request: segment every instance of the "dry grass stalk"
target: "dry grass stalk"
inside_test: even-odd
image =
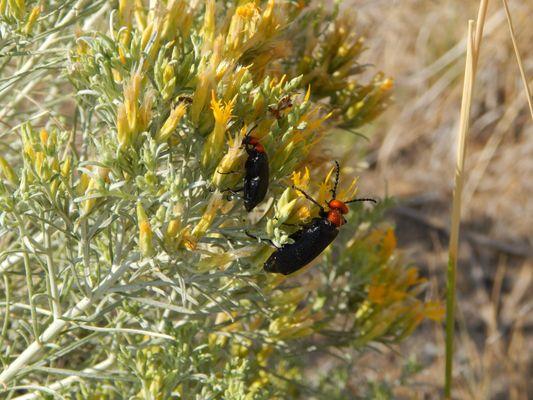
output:
[[[533,121],[533,104],[532,97],[525,71],[520,53],[518,47],[515,33],[512,21],[512,19],[507,0],[502,0],[504,7],[506,15],[511,38],[515,54],[520,72],[526,94],[530,112],[530,114]]]
[[[451,398],[453,359],[453,342],[454,334],[456,270],[459,241],[459,231],[461,216],[461,197],[464,178],[464,166],[466,151],[466,139],[469,127],[469,120],[474,82],[477,56],[481,37],[477,38],[474,37],[474,20],[469,20],[468,24],[467,49],[460,123],[458,139],[456,172],[455,175],[455,188],[453,197],[452,214],[449,248],[449,257],[447,277],[448,286],[447,291],[446,343],[445,393],[446,398]],[[483,22],[479,20],[477,32],[482,33],[482,28],[478,28]]]
[[[449,246],[449,254],[447,278],[448,287],[447,296],[446,344],[445,389],[445,396],[448,400],[451,396],[453,377],[453,350],[456,272],[459,241],[459,231],[461,216],[461,199],[464,177],[464,167],[466,151],[466,138],[468,133],[473,90],[481,41],[483,32],[483,27],[489,0],[482,0],[479,9],[475,37],[472,36],[474,22],[470,19],[468,32],[467,53],[459,130],[455,182],[455,188],[453,197],[451,231]],[[504,7],[513,45],[527,97],[531,115],[533,119],[533,108],[530,91],[517,44],[509,8],[506,0],[502,0]]]

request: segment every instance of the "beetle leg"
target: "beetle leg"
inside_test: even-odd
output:
[[[282,225],[294,227],[299,227],[301,228],[306,225],[298,224],[291,224],[283,222]],[[279,220],[279,218],[277,217],[275,217],[272,219]]]
[[[269,243],[274,247],[277,249],[281,249],[270,239],[266,238],[261,238],[251,234],[246,230],[245,229],[245,234],[249,237],[255,239],[259,241],[265,241]]]
[[[227,188],[220,191],[223,192],[229,192],[234,195],[235,195],[239,192],[243,191],[244,189],[245,188],[230,189],[232,188]]]
[[[232,196],[234,196],[241,197],[236,195],[238,194],[236,193],[243,191],[244,189],[245,188],[241,188],[233,189],[228,188],[220,191],[223,192],[221,193],[228,192],[231,194],[226,197],[227,202],[232,200]]]
[[[305,225],[297,224],[292,224],[286,223],[282,223],[282,225],[293,227],[297,227],[301,228]]]
[[[225,172],[221,172],[217,170],[216,172],[219,174],[223,175],[237,173],[240,171],[233,171]]]

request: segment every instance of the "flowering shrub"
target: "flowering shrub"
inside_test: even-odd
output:
[[[1,134],[6,144],[0,162],[0,273],[2,277],[1,381],[9,398],[34,398],[52,396],[81,399],[209,399],[274,399],[319,397],[332,391],[325,371],[317,380],[306,379],[306,369],[314,352],[325,356],[338,347],[362,351],[372,342],[394,342],[407,336],[424,317],[439,318],[439,305],[419,300],[424,280],[398,256],[393,230],[379,222],[386,202],[372,208],[354,204],[337,240],[310,266],[287,277],[263,272],[262,266],[273,250],[266,242],[246,236],[245,230],[282,246],[296,228],[318,214],[318,209],[290,186],[294,184],[314,194],[322,204],[331,195],[333,170],[307,169],[317,143],[336,128],[354,129],[369,122],[384,110],[393,83],[379,72],[367,85],[357,80],[364,67],[358,63],[364,42],[352,32],[353,19],[306,1],[187,1],[183,0],[96,2],[2,0],[0,4],[2,38],[8,60],[2,66],[2,91],[9,106],[2,114]],[[246,153],[240,143],[252,127],[270,159],[270,184],[266,200],[247,214],[240,199],[224,191],[242,185]],[[354,198],[358,186],[342,172],[339,199]],[[345,351],[343,368],[349,372],[356,361],[355,352]],[[350,398],[346,378],[336,386],[337,398]],[[76,105],[64,93],[76,95]]]

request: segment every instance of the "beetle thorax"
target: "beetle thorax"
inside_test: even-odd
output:
[[[346,219],[342,216],[350,211],[349,210],[345,203],[336,199],[334,199],[328,202],[329,211],[327,213],[327,219],[333,224],[337,227],[339,227],[346,223]]]
[[[345,224],[347,222],[346,221],[342,214],[339,210],[335,209],[332,209],[328,211],[327,216],[327,220],[337,227],[339,227]]]

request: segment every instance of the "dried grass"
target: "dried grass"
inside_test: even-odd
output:
[[[363,2],[358,19],[369,32],[367,59],[373,61],[396,78],[396,101],[392,108],[374,127],[375,151],[370,158],[370,163],[376,163],[376,184],[363,189],[382,190],[384,181],[388,182],[389,193],[403,197],[412,197],[429,193],[441,199],[451,197],[455,151],[449,147],[450,135],[458,130],[459,116],[454,114],[460,105],[467,16],[476,17],[476,4],[454,0],[439,2],[412,0],[404,2]],[[533,173],[533,143],[527,140],[533,133],[533,126],[529,122],[528,108],[513,52],[504,10],[499,2],[493,2],[488,12],[485,34],[487,40],[480,54],[477,90],[474,98],[471,133],[468,145],[470,156],[466,166],[465,199],[464,216],[467,221],[488,220],[492,228],[489,232],[498,238],[518,240],[529,237],[530,225],[522,216],[533,215],[533,203],[525,201],[533,195],[533,183],[523,178]],[[530,77],[533,71],[533,27],[529,22],[533,15],[533,4],[526,2],[511,2],[518,45],[524,57],[523,64]],[[368,184],[369,179],[365,179],[362,185]]]
[[[445,398],[451,398],[451,392],[453,384],[453,345],[455,330],[455,304],[456,276],[459,242],[459,231],[461,220],[461,205],[464,176],[464,169],[466,154],[466,144],[470,123],[470,116],[477,64],[484,23],[484,14],[480,9],[485,8],[488,1],[484,1],[479,9],[483,19],[477,21],[469,20],[468,24],[467,47],[462,100],[461,107],[459,133],[457,140],[457,156],[455,172],[455,180],[451,219],[451,227],[447,276],[446,356],[445,381]],[[474,38],[474,28],[476,24],[476,35]]]
[[[533,133],[527,97],[524,91],[524,77],[533,76],[533,3],[513,1],[509,4],[513,22],[514,40],[510,35],[505,10],[501,2],[491,2],[488,12],[474,95],[466,164],[462,211],[465,233],[484,237],[481,242],[461,241],[458,261],[469,267],[458,271],[458,308],[460,321],[456,357],[457,386],[455,395],[460,399],[526,398],[532,389],[527,378],[533,344],[531,334],[532,318],[526,314],[533,304],[531,279],[527,273],[532,267],[523,256],[532,253],[531,217],[533,213],[533,180],[533,142],[529,139]],[[406,216],[397,217],[400,241],[417,261],[428,268],[428,274],[443,285],[442,269],[446,262],[447,229],[437,229],[446,226],[450,216],[449,202],[453,191],[453,175],[456,149],[449,148],[460,122],[457,111],[460,107],[467,19],[476,17],[476,3],[451,0],[436,2],[411,0],[402,2],[374,1],[357,2],[360,25],[369,32],[367,59],[383,67],[396,80],[396,101],[391,110],[367,133],[372,136],[375,151],[367,158],[373,170],[360,183],[361,193],[383,193],[383,188],[431,223],[425,225]],[[405,354],[416,353],[426,368],[416,377],[417,389],[405,389],[394,398],[437,398],[441,396],[444,367],[444,338],[439,328],[427,327],[401,351]],[[401,375],[389,358],[380,372],[371,376],[393,378]],[[517,67],[516,48],[522,56],[522,81]]]

